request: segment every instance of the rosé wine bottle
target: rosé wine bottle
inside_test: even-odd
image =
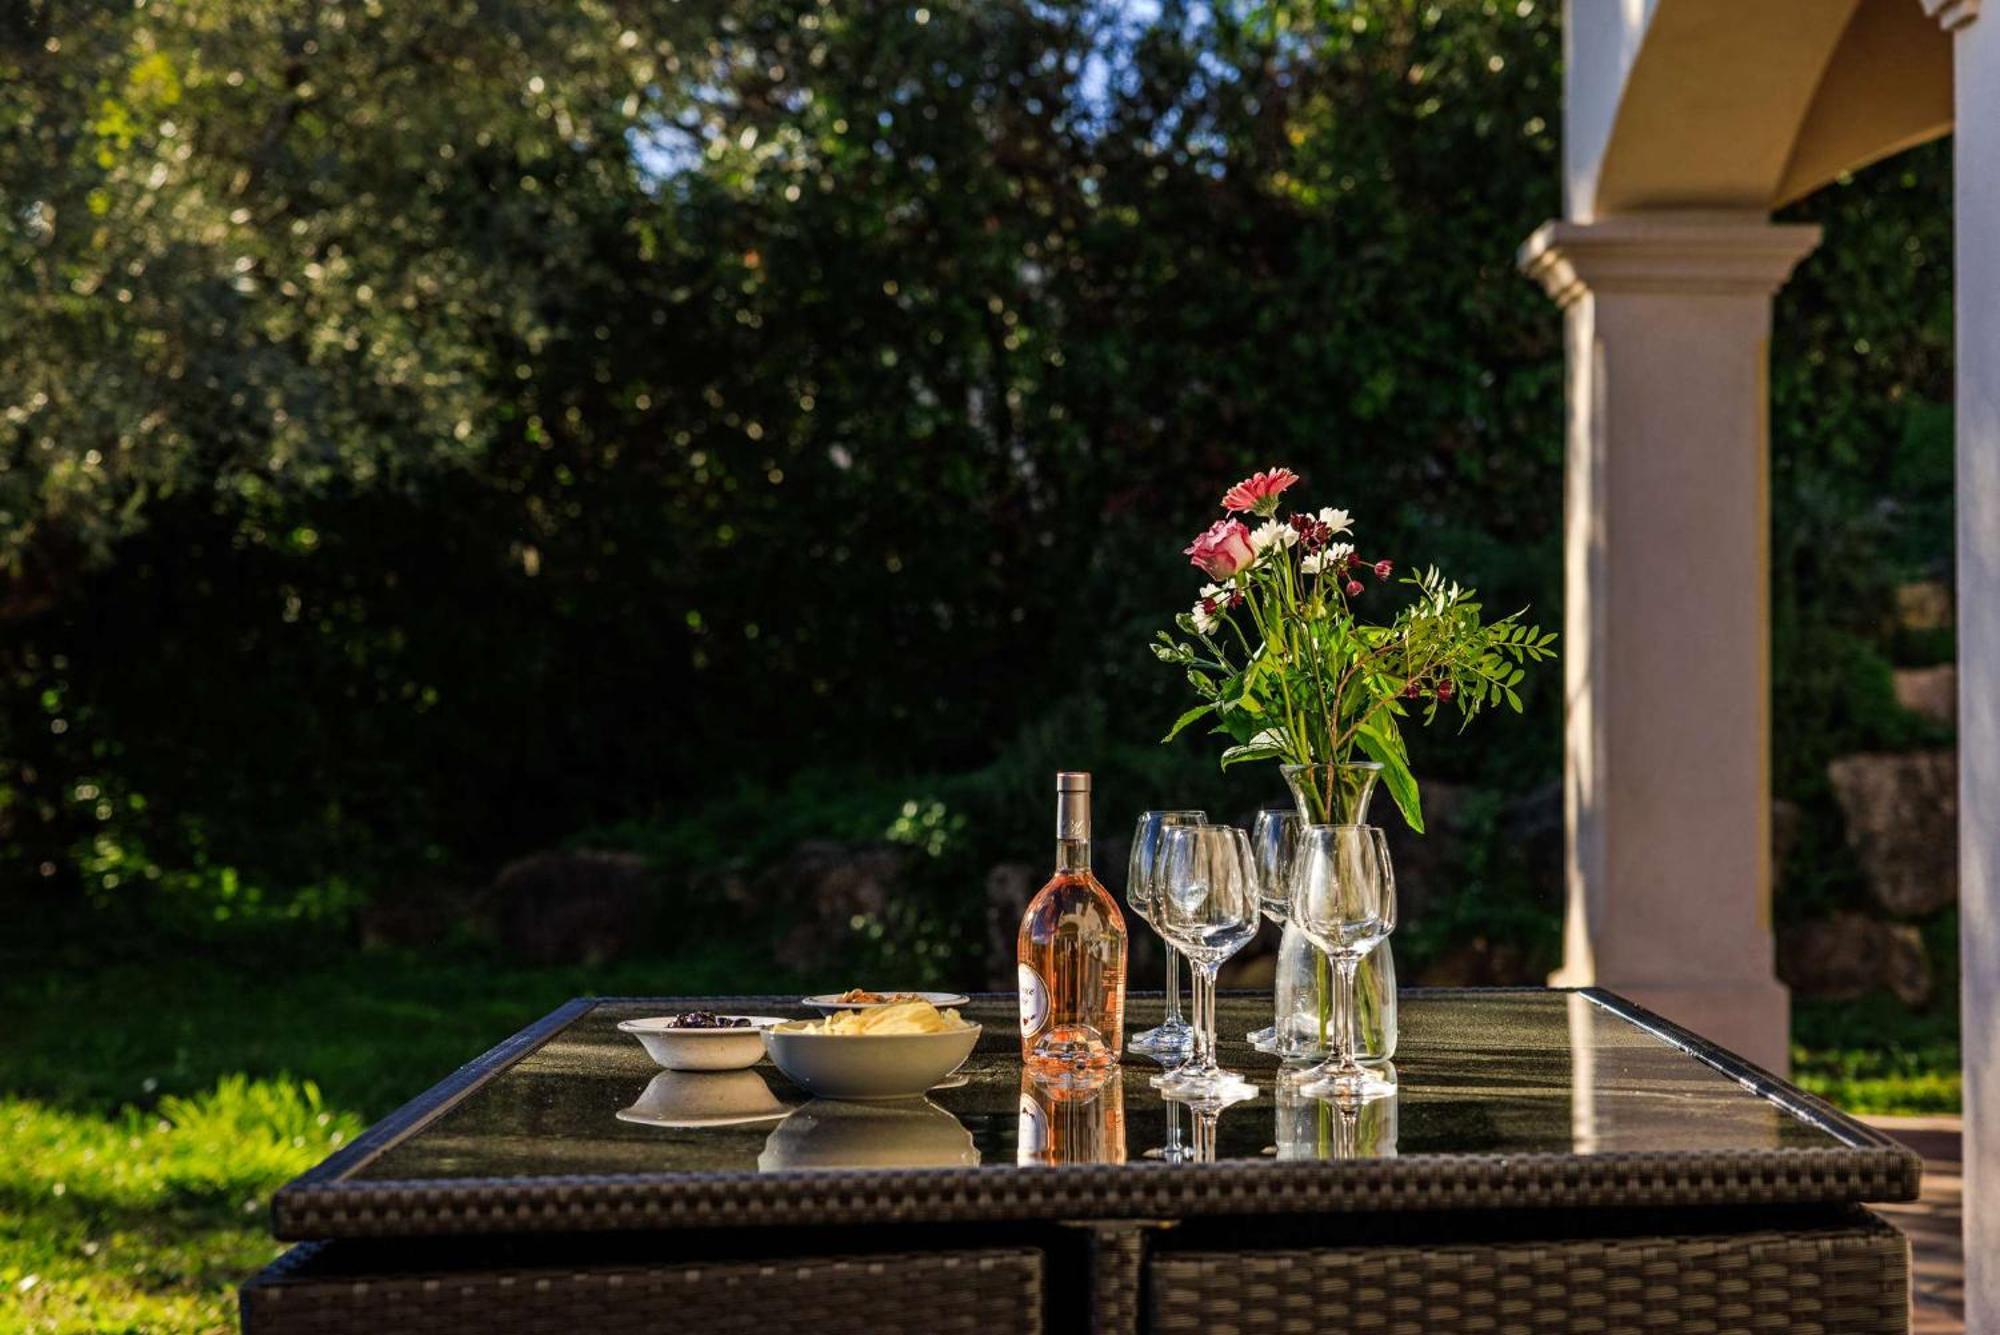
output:
[[[1065,771],[1057,775],[1057,866],[1054,874],[1027,907],[1017,939],[1017,952],[1023,1063],[1044,1081],[1097,1083],[1122,1055],[1127,933],[1120,908],[1090,870],[1090,775]]]

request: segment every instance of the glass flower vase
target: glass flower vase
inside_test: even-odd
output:
[[[1326,825],[1363,825],[1368,823],[1368,809],[1383,767],[1376,761],[1294,764],[1281,766],[1281,772],[1291,790],[1301,818],[1309,824]]]
[[[1322,1060],[1327,1054],[1327,1030],[1332,1014],[1332,974],[1325,956],[1294,927],[1286,925],[1277,965],[1275,1020],[1277,1050],[1282,1060]],[[1376,761],[1284,765],[1280,768],[1303,820],[1311,824],[1367,825],[1370,804],[1383,767]],[[1355,1043],[1357,1059],[1365,1063],[1383,1063],[1394,1057],[1397,1041],[1397,986],[1393,953],[1386,939],[1361,960],[1356,977]]]

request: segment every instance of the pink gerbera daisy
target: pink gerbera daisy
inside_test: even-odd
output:
[[[1280,493],[1300,480],[1298,475],[1286,468],[1276,468],[1259,472],[1230,488],[1221,501],[1226,512],[1253,513],[1267,518],[1276,512]]]

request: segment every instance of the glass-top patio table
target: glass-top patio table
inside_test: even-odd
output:
[[[1906,1329],[1907,1247],[1859,1204],[1915,1197],[1916,1156],[1811,1096],[1605,992],[1523,990],[1404,992],[1397,1096],[1349,1113],[1304,1096],[1240,1036],[1269,1018],[1267,996],[1222,998],[1223,1063],[1250,1075],[1261,1094],[1203,1123],[1150,1088],[1151,1062],[1130,1057],[1114,1087],[1062,1101],[1022,1077],[1013,997],[977,997],[964,1011],[986,1029],[961,1075],[922,1099],[867,1105],[807,1099],[767,1063],[726,1076],[663,1074],[617,1021],[696,1007],[803,1017],[803,1007],[776,998],[604,999],[572,1002],[460,1070],[276,1196],[277,1236],[307,1242],[244,1289],[250,1329],[651,1329],[668,1310],[687,1328],[762,1330],[777,1321],[809,1321],[814,1330],[1445,1330]],[[1133,998],[1135,1029],[1157,1019],[1158,1000]]]

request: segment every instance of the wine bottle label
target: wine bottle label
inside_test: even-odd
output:
[[[1040,976],[1028,963],[1022,962],[1017,968],[1020,1003],[1020,1019],[1023,1036],[1032,1036],[1040,1031],[1047,1022],[1050,1007],[1048,988]]]

